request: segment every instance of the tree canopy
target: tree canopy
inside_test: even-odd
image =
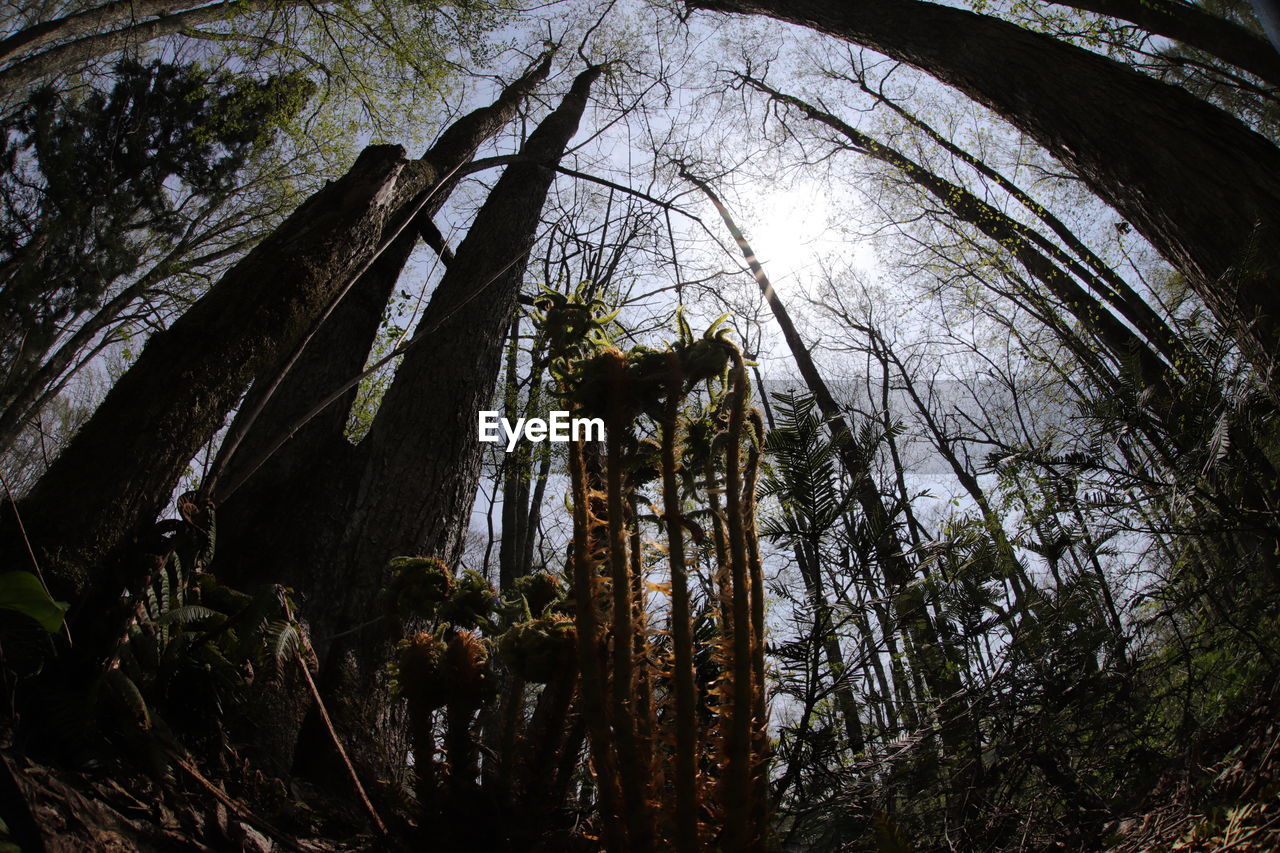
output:
[[[0,844],[30,850],[91,845],[110,835],[137,849],[780,850],[1274,850],[1280,524],[1280,111],[1280,50],[1267,38],[1267,4],[1212,2],[931,3],[926,0],[617,0],[608,4],[359,0],[324,3],[150,1],[12,6],[0,31],[0,552]],[[597,426],[564,437],[539,428],[555,411]],[[495,444],[476,429],[487,417],[522,425]]]

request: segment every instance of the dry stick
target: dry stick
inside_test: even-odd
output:
[[[231,796],[200,773],[187,759],[175,752],[169,750],[168,757],[225,806],[243,820],[272,838],[279,843],[298,853],[305,853],[305,849],[292,838],[261,818],[252,813],[246,806]]]
[[[300,667],[318,711],[332,741],[349,775],[363,806],[381,835],[388,835],[388,830],[372,804],[338,735],[305,660],[299,651],[294,650],[294,659]]]
[[[607,386],[610,390],[607,418],[607,464],[606,477],[609,562],[612,582],[614,653],[613,687],[614,721],[620,776],[632,849],[646,850],[651,848],[653,841],[649,778],[639,755],[632,699],[635,687],[632,604],[624,531],[626,517],[622,493],[623,478],[621,440],[629,418],[624,411],[628,378],[625,357],[616,350],[606,351]]]
[[[321,718],[340,757],[344,764],[359,797],[379,833],[383,835],[389,834],[385,825],[369,799],[350,759],[338,735],[318,689],[313,679],[306,661],[302,657],[300,650],[295,649],[293,655],[302,672]],[[293,622],[294,618],[288,599],[284,601],[286,621]]]
[[[678,419],[684,378],[679,355],[673,352],[668,355],[667,396],[661,435],[664,517],[668,542],[672,591],[671,631],[674,656],[674,684],[676,725],[674,782],[676,797],[675,849],[683,853],[699,850],[699,815],[701,810],[697,774],[698,731],[693,652],[693,642],[677,463]]]
[[[23,523],[19,509],[7,482],[2,473],[0,473],[0,482],[3,486],[7,498],[14,513],[16,521],[35,575],[39,581],[46,595],[52,600],[52,595],[46,582]],[[65,617],[62,621],[63,631],[69,647],[73,647],[72,638]]]
[[[620,817],[620,796],[616,765],[612,754],[597,637],[598,621],[596,612],[594,582],[595,573],[589,549],[590,537],[589,492],[587,486],[581,439],[575,439],[569,446],[569,462],[573,500],[573,576],[579,659],[582,685],[583,715],[587,722],[591,752],[596,774],[607,845],[613,853],[623,853],[629,849],[626,827]]]

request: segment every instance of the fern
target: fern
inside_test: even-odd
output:
[[[269,622],[263,634],[263,641],[259,655],[259,662],[271,674],[278,677],[296,656],[307,657],[310,651],[309,643],[299,623],[291,619],[276,619]]]
[[[154,620],[157,625],[169,625],[173,624],[184,625],[217,619],[224,619],[224,616],[211,608],[195,604],[188,604],[175,607],[161,614]]]

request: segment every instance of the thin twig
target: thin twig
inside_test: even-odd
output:
[[[0,483],[3,487],[7,498],[13,510],[20,534],[22,538],[35,574],[46,594],[52,601],[52,595],[46,582],[23,523],[19,509],[7,482],[2,473],[0,473]],[[68,647],[73,647],[72,637],[65,617],[62,621],[62,628],[67,641]]]
[[[388,834],[388,830],[370,800],[338,735],[307,665],[299,652],[295,650],[294,657],[301,669],[322,720],[335,747],[345,766],[362,804],[369,815],[379,833],[384,836]]]
[[[302,672],[321,718],[338,753],[345,766],[355,789],[362,803],[378,832],[385,837],[388,833],[387,828],[371,802],[337,733],[318,689],[311,675],[310,670],[299,649],[294,648],[294,658]],[[294,621],[291,607],[286,599],[285,606],[285,614],[288,621]]]
[[[306,849],[299,845],[297,841],[254,814],[243,804],[228,794],[220,787],[206,778],[184,757],[170,750],[169,757],[181,768],[219,801],[243,820],[272,838],[297,853],[306,853]]]

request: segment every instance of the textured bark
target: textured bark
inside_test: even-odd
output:
[[[1273,85],[1280,86],[1280,53],[1263,39],[1238,24],[1219,17],[1192,3],[1161,0],[1062,0],[1061,5],[1092,12],[1130,22],[1153,34],[1160,35],[1213,55]]]
[[[367,147],[347,174],[311,196],[271,235],[230,270],[171,327],[152,336],[139,357],[22,504],[22,513],[55,593],[74,602],[83,594],[90,572],[110,550],[138,534],[164,506],[191,458],[216,432],[254,374],[296,343],[359,267],[374,255],[388,211],[387,201],[405,161],[399,146]],[[103,586],[114,582],[98,574]]]
[[[136,22],[143,19],[168,15],[206,4],[182,0],[141,0],[135,3],[128,0],[115,1],[28,26],[0,40],[0,60],[7,60],[18,54],[39,50],[60,41],[70,40],[126,22]]]
[[[514,119],[523,100],[550,71],[550,53],[502,92],[494,103],[469,113],[450,126],[422,158],[406,165],[397,184],[392,222],[401,222],[421,205],[425,193],[432,193],[413,222],[367,270],[322,323],[283,378],[279,374],[293,353],[284,354],[262,370],[227,434],[244,436],[234,451],[225,445],[225,473],[210,487],[219,507],[220,543],[216,569],[222,581],[244,588],[270,583],[282,584],[296,590],[315,645],[324,651],[338,627],[323,618],[323,608],[311,606],[344,583],[346,564],[335,558],[351,511],[359,470],[357,449],[346,439],[345,428],[356,392],[354,388],[299,427],[302,419],[364,368],[389,298],[417,239],[413,232],[437,212],[454,186],[449,178],[470,161],[480,146]],[[305,695],[267,688],[251,713],[252,738],[261,759],[282,773],[288,773],[308,704]],[[315,749],[331,755],[320,736]],[[339,579],[324,581],[325,574],[335,572]]]
[[[431,194],[410,227],[394,240],[335,307],[273,390],[289,356],[281,357],[261,371],[229,431],[229,436],[244,435],[237,448],[227,449],[226,469],[210,496],[221,504],[219,519],[224,530],[234,531],[219,552],[219,573],[232,585],[260,582],[284,583],[308,595],[315,571],[342,530],[350,502],[355,452],[345,436],[345,428],[356,393],[355,388],[299,427],[300,421],[328,396],[363,370],[388,301],[424,223],[428,224],[447,199],[454,184],[450,178],[473,157],[480,146],[513,120],[523,100],[550,72],[550,52],[502,92],[492,104],[469,113],[450,126],[423,157],[404,166],[393,202],[398,208],[390,221],[399,221],[422,205],[423,194]]]
[[[489,406],[498,373],[503,341],[510,324],[547,191],[555,178],[554,167],[578,126],[591,86],[602,70],[594,67],[580,74],[562,103],[531,135],[521,150],[527,161],[512,164],[495,185],[436,290],[368,435],[358,448],[360,473],[343,539],[330,568],[317,577],[309,617],[322,634],[330,625],[354,629],[326,648],[323,635],[317,644],[328,672],[327,688],[341,728],[355,739],[351,752],[359,767],[384,778],[402,767],[405,744],[394,721],[387,717],[383,666],[388,654],[385,625],[369,624],[389,557],[406,554],[435,555],[456,566],[479,479],[482,446],[476,439],[478,411]]]
[[[554,177],[554,166],[578,126],[590,88],[601,69],[594,68],[580,75],[562,104],[533,133],[521,151],[530,161],[510,165],[483,206],[431,301],[414,337],[422,339],[408,352],[361,448],[363,468],[355,514],[346,538],[359,569],[377,574],[388,557],[408,553],[434,554],[456,563],[478,480],[481,448],[475,436],[478,411],[489,404],[496,379],[504,331],[509,327],[545,197]]]
[[[1161,253],[1184,272],[1209,307],[1240,344],[1273,397],[1280,400],[1280,358],[1274,343],[1280,335],[1280,263],[1269,248],[1280,242],[1280,150],[1237,119],[1182,90],[1160,82],[1112,60],[994,18],[918,0],[861,0],[851,4],[826,0],[688,0],[691,7],[765,15],[807,26],[873,49],[925,71],[987,106],[1044,146],[1136,227]]]

